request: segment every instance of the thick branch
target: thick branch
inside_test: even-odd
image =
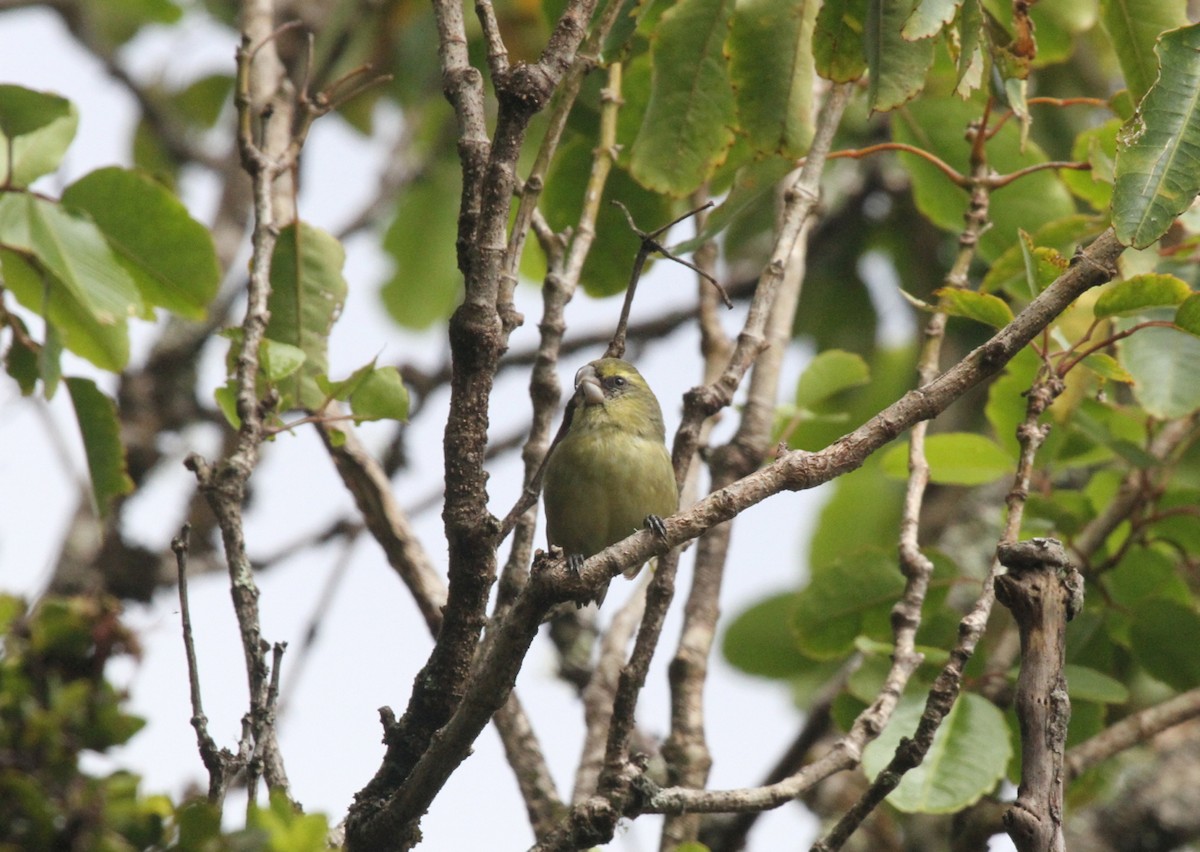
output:
[[[1022,777],[1016,801],[1003,818],[1012,840],[1021,852],[1066,852],[1063,831],[1063,758],[1070,708],[1063,668],[1065,662],[1066,624],[1082,607],[1083,579],[1071,566],[1061,545],[1057,540],[1036,538],[1029,541],[1001,544],[997,555],[1009,572],[996,579],[996,598],[1012,612],[1020,630],[1022,662],[1017,684],[1016,706],[1022,741]]]

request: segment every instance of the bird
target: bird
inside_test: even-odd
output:
[[[585,559],[645,527],[665,536],[662,518],[677,512],[679,499],[671,457],[665,443],[665,429],[659,402],[638,370],[629,362],[616,358],[601,358],[580,368],[575,377],[575,391],[567,406],[562,426],[546,460],[543,492],[549,545],[561,548],[571,569],[578,572]],[[637,575],[641,565],[625,571],[628,578]]]

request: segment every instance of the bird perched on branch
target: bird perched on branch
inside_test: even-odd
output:
[[[584,560],[644,527],[663,533],[662,519],[678,509],[678,495],[671,458],[665,444],[665,431],[659,402],[639,372],[629,362],[614,358],[603,358],[581,368],[575,376],[575,392],[566,409],[563,425],[547,459],[544,477],[544,497],[549,545],[562,548],[572,569],[578,570]],[[626,571],[628,578],[637,574],[641,565]]]

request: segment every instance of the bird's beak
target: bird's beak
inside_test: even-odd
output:
[[[579,369],[575,377],[575,383],[576,395],[580,403],[584,405],[593,405],[604,404],[604,393],[594,367],[589,364]]]

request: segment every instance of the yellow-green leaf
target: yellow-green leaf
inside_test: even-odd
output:
[[[953,316],[959,316],[975,320],[1000,329],[1013,320],[1013,313],[1008,304],[995,295],[947,287],[934,292],[939,299],[938,306],[939,310]]]
[[[928,436],[925,441],[925,457],[931,469],[930,480],[939,484],[978,485],[994,481],[1011,473],[1015,466],[1012,457],[994,442],[981,435],[970,433],[945,433]],[[884,472],[897,480],[908,476],[908,441],[889,449],[884,455],[882,462]]]
[[[643,124],[632,146],[630,167],[634,177],[646,187],[679,197],[693,191],[715,171],[733,142],[736,111],[725,48],[734,6],[733,0],[682,0],[665,11],[651,39],[652,74],[651,94]]]
[[[813,31],[818,2],[814,0],[738,0],[733,18],[729,44],[731,81],[735,91],[739,124],[748,136],[751,147],[758,152],[794,159],[804,155],[812,138],[812,100],[814,71],[812,56]]]
[[[1094,306],[1094,316],[1098,318],[1133,314],[1150,308],[1181,305],[1192,293],[1186,282],[1172,275],[1162,274],[1143,274],[1110,285],[1101,293]]]

